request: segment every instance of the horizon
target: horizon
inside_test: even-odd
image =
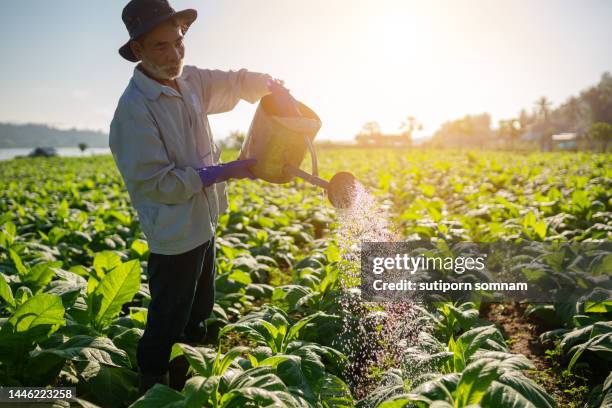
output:
[[[607,38],[612,38],[612,2],[590,0],[587,4],[552,0],[535,3],[476,2],[472,1],[423,3],[388,0],[379,2],[316,1],[305,4],[270,1],[203,2],[192,0],[170,1],[174,9],[197,8],[199,17],[186,35],[186,65],[225,70],[245,68],[283,79],[294,95],[316,111],[324,123],[317,140],[350,141],[367,121],[378,121],[384,133],[395,133],[405,117],[411,114],[426,127],[414,136],[415,140],[430,137],[446,121],[488,112],[496,129],[498,120],[516,116],[522,107],[530,112],[537,97],[546,96],[556,108],[568,98],[597,83],[605,71],[612,72],[612,53],[608,52]],[[116,103],[131,75],[133,64],[121,59],[116,51],[128,38],[120,16],[124,2],[106,2],[94,5],[71,1],[55,4],[26,1],[8,5],[0,18],[0,31],[5,37],[20,32],[16,40],[0,44],[0,53],[14,57],[5,61],[0,82],[6,96],[0,103],[0,122],[16,124],[43,124],[62,130],[71,129],[107,132]],[[216,139],[223,139],[233,130],[247,131],[256,106],[243,101],[232,112],[208,116]],[[20,24],[27,18],[34,29],[21,33]],[[51,61],[41,70],[40,61]],[[31,14],[32,7],[39,9],[36,15]]]

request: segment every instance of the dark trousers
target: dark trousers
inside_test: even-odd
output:
[[[138,344],[137,358],[141,373],[152,375],[163,375],[168,369],[172,345],[176,342],[198,342],[206,333],[205,319],[209,317],[213,309],[215,290],[214,286],[215,274],[215,249],[214,238],[190,251],[175,255],[165,255],[150,253],[148,260],[149,291],[151,295],[146,326],[144,333]]]

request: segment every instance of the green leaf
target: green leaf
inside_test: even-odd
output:
[[[138,260],[133,260],[115,267],[114,269],[103,277],[93,292],[90,296],[90,308],[94,322],[97,327],[103,327],[115,317],[121,310],[123,304],[130,302],[140,287],[140,282],[141,268]]]
[[[589,301],[585,302],[585,313],[607,313],[611,311],[612,311],[612,301],[602,301],[596,302],[592,301]]]
[[[228,274],[228,279],[242,284],[245,285],[252,283],[252,280],[249,274],[243,271],[239,270],[235,270]]]
[[[277,375],[275,375],[272,368],[268,366],[262,366],[254,368],[245,371],[232,378],[230,382],[227,386],[228,390],[248,387],[263,388],[272,391],[286,391],[287,388]]]
[[[64,324],[64,308],[60,297],[58,296],[41,293],[29,298],[24,304],[20,306],[14,314],[8,319],[7,324],[10,325],[15,333],[20,333],[25,332],[38,326],[50,326],[50,332],[57,330],[59,326]]]
[[[215,375],[222,376],[236,358],[240,355],[246,353],[249,349],[248,347],[238,346],[231,349],[224,355],[222,359],[219,359],[220,354],[215,361],[213,370]]]
[[[121,264],[121,259],[119,255],[114,252],[110,251],[102,251],[104,252],[97,253],[94,257],[93,267],[96,272],[96,275],[98,279],[102,278],[105,274]]]
[[[181,355],[184,355],[192,368],[200,375],[205,377],[213,375],[213,367],[216,355],[215,351],[205,348],[195,347],[182,343],[177,343],[173,346],[170,358],[171,360]]]
[[[455,393],[455,405],[461,407],[479,403],[489,386],[499,375],[498,369],[499,363],[493,360],[478,360],[469,364],[461,374],[461,378],[457,386]]]
[[[24,371],[27,375],[28,386],[35,386],[44,387],[54,382],[57,378],[65,364],[65,360],[52,354],[34,354],[36,351],[31,351],[29,356],[26,354],[22,355],[20,360],[25,366]]]
[[[143,308],[130,308],[130,319],[134,322],[136,326],[142,329],[146,328],[146,323],[148,314],[148,310]]]
[[[516,371],[520,372],[524,370],[531,370],[535,368],[532,362],[525,356],[521,354],[515,354],[504,352],[480,350],[473,355],[473,361],[480,360],[497,360],[499,363],[499,371]]]
[[[28,270],[23,263],[21,258],[17,252],[12,249],[9,249],[9,253],[10,257],[13,262],[18,273],[22,277],[27,275],[28,274]]]
[[[144,257],[149,250],[149,248],[147,242],[141,239],[137,239],[132,242],[130,249],[131,248],[140,258]]]
[[[319,383],[320,391],[319,393],[321,401],[326,407],[345,408],[353,407],[355,405],[352,396],[350,389],[346,383],[339,378],[331,374],[326,374],[322,381]]]
[[[24,281],[31,283],[37,288],[41,288],[47,285],[53,278],[55,274],[54,268],[61,267],[62,263],[60,260],[55,262],[41,262],[31,267],[29,273],[25,276]]]
[[[156,384],[150,389],[139,399],[130,406],[130,408],[164,408],[181,407],[185,405],[181,402],[184,402],[185,398],[181,393],[161,384]]]
[[[252,387],[243,387],[245,388],[235,389],[224,394],[220,401],[221,406],[233,407],[248,406],[281,407],[286,406],[276,393],[262,388]]]
[[[130,403],[138,398],[138,374],[130,369],[122,367],[109,366],[92,361],[88,363],[77,362],[78,367],[86,363],[84,368],[80,371],[80,380],[77,386],[77,393],[80,397],[105,407],[120,407]]]
[[[452,401],[453,399],[451,394],[456,388],[460,380],[460,374],[456,373],[452,373],[450,374],[440,375],[418,386],[413,392],[417,394],[433,400],[443,400]]]
[[[462,334],[457,340],[457,345],[462,351],[463,357],[466,362],[474,353],[481,348],[494,351],[507,351],[503,337],[497,328],[491,325],[473,328]]]
[[[290,342],[298,338],[299,332],[304,327],[315,319],[322,316],[329,316],[322,312],[317,312],[307,316],[301,319],[292,326],[289,330],[286,337],[286,342]]]
[[[57,347],[33,352],[32,356],[44,354],[52,354],[66,360],[81,361],[86,362],[91,361],[110,366],[121,367],[131,367],[130,361],[126,352],[116,347],[114,343],[109,338],[103,337],[93,337],[85,335],[76,335]]]
[[[395,397],[391,400],[385,401],[376,407],[379,408],[398,408],[411,407],[413,402],[424,402],[425,406],[432,407],[432,401],[425,397],[415,394],[403,394]],[[435,401],[436,405],[435,408],[453,408],[452,405],[445,401]]]
[[[490,389],[483,398],[482,405],[485,406],[506,407],[503,405],[498,405],[494,403],[486,404],[486,402],[497,400],[504,401],[504,399],[500,399],[498,388],[501,386],[497,384],[503,384],[503,390],[502,394],[506,394],[510,396],[514,394],[518,394],[526,400],[530,402],[530,404],[536,408],[552,408],[557,406],[551,396],[541,387],[520,373],[521,372],[507,372],[501,375],[492,385]],[[505,399],[511,401],[518,399],[516,396],[514,399]],[[506,405],[509,407],[514,407],[514,405]]]
[[[79,398],[75,398],[72,400],[82,408],[101,408],[100,406],[92,403],[86,400]]]
[[[4,225],[4,229],[8,237],[14,239],[17,237],[17,229],[14,223],[10,221],[7,221]],[[12,244],[12,239],[11,242]]]
[[[0,298],[1,298],[8,304],[14,308],[16,307],[15,299],[14,299],[12,291],[6,280],[4,274],[0,273]]]
[[[258,343],[258,345],[268,345],[275,353],[280,352],[278,338],[278,329],[270,323],[262,319],[255,319],[257,320],[246,322],[238,322],[233,324],[229,324],[223,327],[219,334],[220,337],[229,332],[236,331],[234,332],[244,333],[251,339]]]
[[[544,240],[547,234],[547,226],[545,221],[543,220],[539,220],[533,225],[533,229],[540,239]]]
[[[185,396],[186,401],[185,406],[187,408],[198,408],[212,406],[211,399],[216,402],[218,397],[217,390],[222,377],[216,376],[204,377],[200,376],[196,376],[189,379],[184,386],[183,393]]]
[[[113,337],[112,341],[117,347],[126,352],[129,358],[132,367],[137,367],[137,358],[136,354],[137,346],[138,342],[142,336],[144,331],[138,328],[131,328],[114,337]]]
[[[16,305],[19,306],[23,305],[29,299],[33,296],[33,294],[30,288],[24,285],[25,286],[19,286],[15,292],[14,295]]]
[[[579,189],[573,191],[571,197],[572,205],[576,207],[580,211],[582,211],[591,208],[591,201],[587,191]]]

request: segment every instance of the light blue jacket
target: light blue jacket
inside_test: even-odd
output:
[[[148,77],[136,68],[128,85],[120,99],[110,127],[109,144],[113,157],[126,185],[132,204],[136,209],[151,252],[168,255],[186,252],[211,239],[214,235],[219,215],[227,209],[227,196],[225,183],[219,183],[205,189],[195,168],[219,163],[220,149],[213,141],[207,115],[229,111],[234,108],[241,98],[253,104],[269,92],[266,83],[270,76],[241,69],[237,71],[227,71],[200,69],[194,66],[185,66],[182,75],[176,79],[181,93]]]

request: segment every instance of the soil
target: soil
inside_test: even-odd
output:
[[[539,336],[544,330],[541,325],[531,322],[524,317],[525,305],[515,302],[513,303],[492,303],[482,304],[480,312],[481,317],[492,322],[501,329],[504,336],[508,340],[508,347],[512,353],[525,355],[535,366],[535,370],[526,370],[525,375],[540,384],[555,400],[558,407],[576,407],[583,406],[586,397],[580,388],[581,384],[577,384],[570,379],[562,379],[558,362],[546,357],[546,348],[539,342]],[[568,382],[572,382],[572,388]]]

